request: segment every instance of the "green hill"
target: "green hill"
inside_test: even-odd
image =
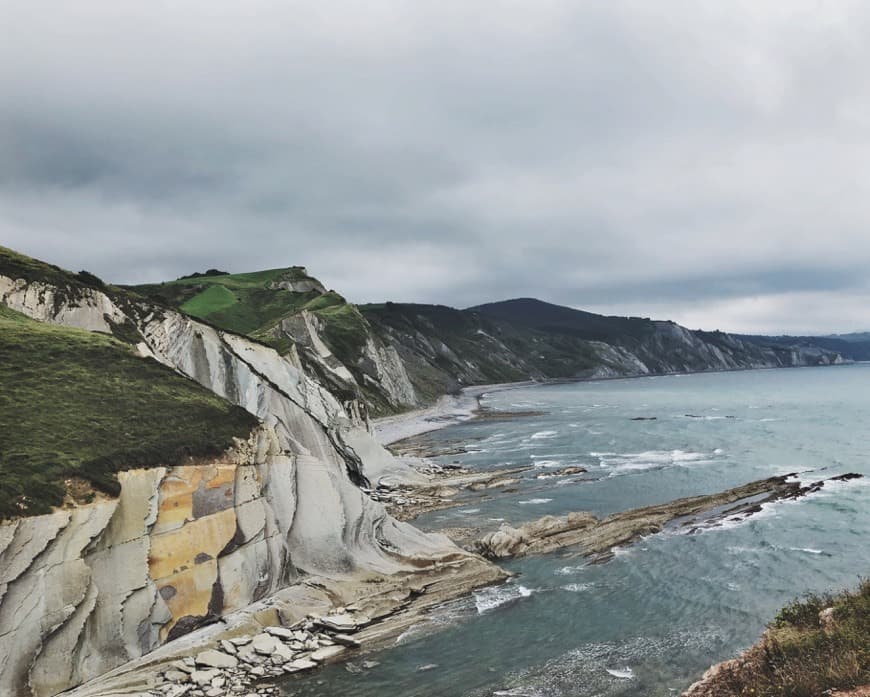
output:
[[[161,304],[173,307],[222,329],[245,335],[270,345],[282,353],[292,346],[306,340],[292,329],[283,329],[280,324],[306,310],[321,321],[323,339],[336,358],[353,373],[360,384],[364,382],[359,366],[362,349],[371,330],[358,310],[335,291],[327,291],[318,280],[308,275],[305,269],[299,266],[246,273],[230,274],[206,272],[163,283],[133,286],[127,289]],[[319,371],[318,363],[302,350],[301,355],[315,372]],[[335,391],[343,394],[346,385],[330,384]],[[378,396],[374,391],[370,397],[377,402]],[[330,376],[320,375],[328,381]]]
[[[60,504],[73,488],[88,497],[93,488],[113,495],[119,489],[114,473],[122,469],[177,464],[187,456],[213,456],[231,447],[233,437],[247,437],[257,423],[256,418],[154,360],[138,357],[130,346],[107,335],[37,322],[0,305],[0,519],[43,513]]]

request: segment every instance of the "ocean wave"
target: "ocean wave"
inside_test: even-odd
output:
[[[633,670],[629,667],[623,667],[625,668],[617,669],[605,668],[606,672],[615,677],[621,679],[634,679],[634,674]]]
[[[583,592],[593,587],[593,583],[572,583],[561,586],[561,589],[570,592]]]
[[[549,439],[554,437],[558,435],[558,431],[554,430],[542,430],[544,431],[539,431],[531,435],[530,438],[532,440],[536,440]]]
[[[533,464],[535,468],[552,468],[560,466],[562,462],[558,460],[540,459],[541,460],[536,459]]]
[[[824,550],[817,549],[813,548],[809,548],[789,547],[789,551],[800,552],[815,555],[820,555],[825,554]]]
[[[506,585],[491,587],[474,593],[474,603],[479,615],[493,610],[505,604],[529,597],[538,590],[532,589],[522,585],[514,585],[506,584]]]
[[[521,505],[537,505],[551,502],[553,498],[531,498],[533,499],[524,500],[517,502]]]

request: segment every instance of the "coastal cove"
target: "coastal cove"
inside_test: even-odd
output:
[[[472,529],[477,537],[505,522],[516,525],[550,514],[587,510],[599,517],[686,496],[714,493],[754,480],[798,471],[802,483],[856,471],[866,478],[834,483],[802,499],[768,504],[746,520],[699,528],[672,527],[619,550],[608,563],[592,565],[569,550],[501,563],[516,576],[504,585],[485,589],[436,609],[427,620],[405,631],[392,648],[282,683],[286,695],[518,695],[551,696],[679,694],[712,664],[731,657],[754,642],[782,605],[802,594],[853,586],[870,566],[866,542],[870,519],[864,426],[870,416],[870,365],[702,374],[525,387],[485,394],[480,402],[488,411],[544,412],[523,418],[466,420],[417,439],[443,464],[457,462],[473,471],[526,467],[517,484],[501,489],[460,492],[455,507],[421,515],[413,523],[427,531]],[[565,467],[583,467],[586,473],[552,477]],[[380,664],[367,669],[357,666],[365,660]]]

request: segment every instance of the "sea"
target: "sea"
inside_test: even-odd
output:
[[[445,605],[397,639],[393,647],[362,657],[352,666],[334,665],[282,684],[285,694],[367,697],[414,696],[614,697],[679,695],[712,664],[732,657],[755,642],[783,605],[803,595],[854,587],[870,570],[870,364],[698,374],[545,385],[495,392],[483,396],[484,408],[532,414],[520,418],[467,421],[426,436],[435,447],[466,450],[439,459],[479,470],[528,466],[513,491],[466,492],[460,507],[425,514],[414,522],[426,531],[468,525],[486,530],[570,511],[590,511],[598,516],[693,495],[717,492],[753,480],[792,472],[805,483],[856,471],[866,478],[833,483],[801,499],[768,504],[746,520],[689,532],[676,526],[617,550],[611,562],[593,565],[570,551],[509,561],[503,565],[516,575],[508,582]],[[588,471],[576,476],[549,476],[569,465]],[[378,664],[366,669],[358,668],[363,659]]]

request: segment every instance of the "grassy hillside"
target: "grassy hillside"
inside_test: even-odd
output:
[[[327,291],[300,266],[249,273],[196,275],[165,283],[131,287],[135,292],[163,304],[179,308],[184,312],[223,329],[246,335],[270,345],[280,352],[286,352],[294,343],[294,337],[276,329],[280,322],[305,310],[322,320],[322,338],[339,361],[349,368],[360,383],[364,382],[359,364],[364,346],[370,330],[365,320],[356,308],[335,291]],[[376,390],[369,394],[371,403],[383,406]],[[341,385],[330,385],[340,391]],[[312,363],[312,369],[317,370],[316,363]]]
[[[251,335],[270,327],[289,314],[295,314],[320,299],[322,292],[314,289],[303,292],[296,292],[280,285],[298,283],[304,286],[319,286],[318,282],[307,275],[300,266],[248,273],[192,276],[158,284],[151,284],[132,287],[135,292],[165,305],[179,308],[186,313],[220,327],[237,333]]]
[[[846,690],[870,684],[870,580],[864,580],[856,591],[824,596],[811,596],[788,605],[778,615],[761,641],[735,661],[727,663],[703,689],[690,694],[708,697],[730,697],[736,695],[751,695],[759,697],[815,697],[832,694],[831,690]],[[819,612],[832,607],[830,620],[821,618]]]
[[[115,472],[128,468],[175,464],[187,455],[202,456],[218,454],[231,445],[233,437],[246,437],[257,422],[253,416],[153,360],[137,357],[128,345],[106,335],[40,323],[0,305],[0,518],[43,513],[63,502],[68,480],[80,480],[110,494],[118,490]]]

